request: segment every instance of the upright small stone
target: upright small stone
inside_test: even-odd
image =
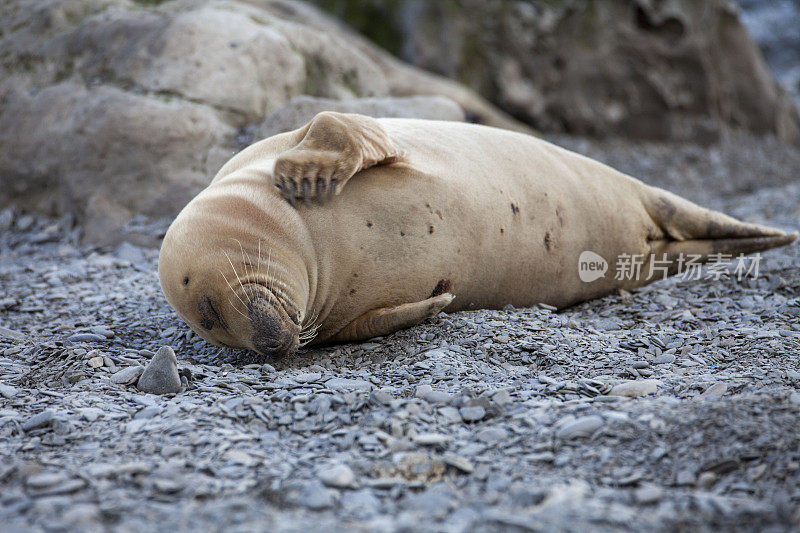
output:
[[[181,382],[177,364],[177,359],[173,349],[169,346],[162,346],[153,357],[147,366],[139,379],[137,386],[143,392],[163,395],[180,392],[181,386]]]

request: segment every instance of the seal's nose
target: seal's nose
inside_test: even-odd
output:
[[[248,305],[249,318],[254,330],[254,334],[252,340],[255,350],[263,355],[274,358],[278,358],[290,354],[297,349],[299,342],[299,326],[288,317],[283,309],[270,303],[266,297],[257,297],[252,299]]]

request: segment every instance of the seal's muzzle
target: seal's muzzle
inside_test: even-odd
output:
[[[252,342],[255,350],[265,356],[273,358],[280,358],[293,352],[298,348],[300,327],[298,323],[288,315],[282,306],[271,303],[266,295],[260,295],[251,298],[248,304],[248,315],[254,331]]]

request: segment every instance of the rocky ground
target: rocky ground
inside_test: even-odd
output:
[[[193,335],[169,308],[160,291],[156,274],[157,252],[125,245],[113,250],[81,247],[70,219],[52,220],[7,210],[0,212],[0,519],[4,530],[151,531],[155,530],[298,531],[313,526],[333,531],[370,530],[384,531],[791,530],[800,526],[800,377],[800,246],[764,253],[758,280],[666,280],[630,294],[611,295],[558,313],[543,307],[443,314],[418,327],[369,342],[306,351],[289,360],[261,364],[240,353],[214,349]],[[564,137],[559,141],[706,204],[751,221],[800,229],[800,153],[776,143],[734,136],[711,148],[588,142]],[[183,392],[162,396],[141,393],[134,384],[140,370],[164,344],[175,348],[184,380]],[[142,224],[132,230],[159,235],[164,223]]]

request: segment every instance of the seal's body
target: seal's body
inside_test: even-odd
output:
[[[790,243],[797,235],[743,222],[702,208],[661,189],[653,188],[599,163],[527,135],[472,124],[400,119],[373,119],[357,115],[322,113],[304,128],[261,141],[244,150],[225,165],[209,186],[182,211],[165,237],[159,270],[163,288],[170,302],[198,333],[210,341],[276,355],[293,350],[301,339],[317,342],[365,339],[410,326],[442,310],[528,306],[540,302],[561,307],[660,278],[663,271],[649,268],[652,257],[676,272],[680,255],[746,254]],[[590,283],[581,281],[577,262],[583,251],[593,251],[613,265],[620,257],[640,256],[644,261],[637,278],[617,280],[612,271]]]

